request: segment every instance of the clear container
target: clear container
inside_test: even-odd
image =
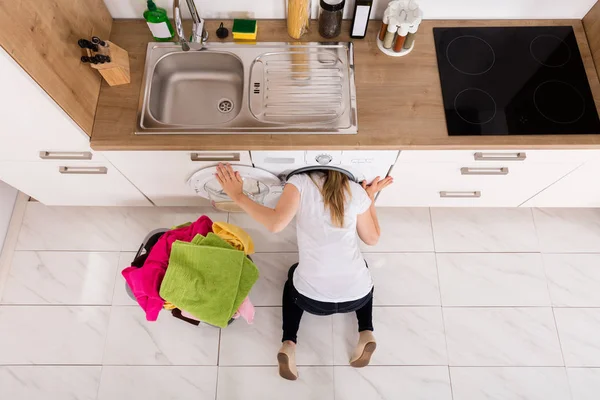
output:
[[[319,16],[318,18],[320,35],[324,38],[336,38],[341,32],[343,15],[343,11],[345,4],[345,0],[320,0]]]
[[[204,186],[205,189],[213,206],[217,209],[229,212],[243,212],[224,192],[221,186],[217,180],[214,179],[207,182]],[[252,178],[243,178],[243,191],[249,198],[257,203],[262,205],[266,197],[270,192],[269,187],[264,183]]]
[[[311,0],[288,0],[287,7],[287,28],[289,36],[295,39],[299,39],[308,31],[310,20],[311,4]]]

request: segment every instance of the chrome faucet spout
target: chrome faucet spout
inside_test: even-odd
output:
[[[178,38],[178,41],[181,45],[183,51],[189,51],[190,47],[189,43],[197,43],[202,45],[208,40],[208,33],[204,27],[204,20],[200,16],[195,5],[194,0],[186,0],[187,5],[193,20],[192,32],[189,42],[187,39],[183,27],[183,18],[181,10],[180,0],[174,0],[173,5],[173,15],[176,33]]]

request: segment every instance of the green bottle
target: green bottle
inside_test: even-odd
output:
[[[171,41],[174,36],[174,30],[168,17],[165,9],[157,7],[153,0],[147,0],[147,5],[148,9],[144,12],[143,17],[147,22],[149,29],[150,29],[155,40],[161,42]]]

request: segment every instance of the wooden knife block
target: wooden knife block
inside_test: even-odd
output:
[[[108,47],[99,47],[99,54],[110,56],[112,62],[101,64],[90,64],[92,68],[98,70],[103,77],[110,86],[116,86],[130,83],[130,68],[128,52],[113,43],[107,40]],[[92,52],[88,48],[87,52],[90,57],[92,56]]]

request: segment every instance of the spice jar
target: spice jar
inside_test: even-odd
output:
[[[341,32],[341,28],[343,15],[343,11],[345,4],[345,0],[320,0],[319,18],[318,16],[319,24],[319,33],[324,38],[336,38]]]

